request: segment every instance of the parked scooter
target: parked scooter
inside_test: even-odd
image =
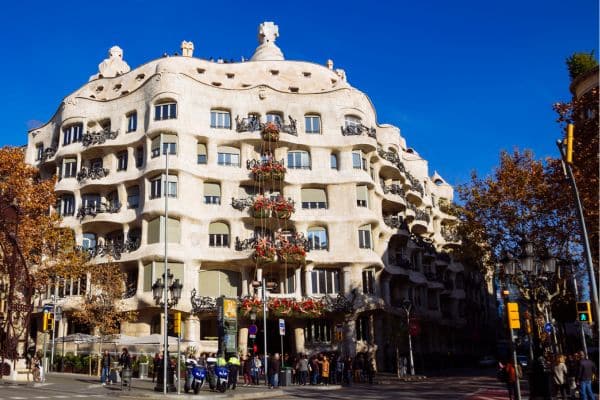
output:
[[[196,360],[192,359],[188,359],[186,362],[186,378],[184,388],[185,393],[187,393],[191,390],[193,390],[194,394],[198,394],[202,387],[206,379],[207,372],[205,367],[198,364]]]
[[[209,386],[211,390],[216,390],[223,393],[227,390],[229,372],[227,366],[217,366],[217,359],[213,357],[209,357],[207,360],[207,375]]]

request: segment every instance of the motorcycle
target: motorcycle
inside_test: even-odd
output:
[[[205,367],[198,365],[195,360],[186,360],[186,378],[184,388],[185,393],[187,393],[191,390],[193,390],[194,394],[198,394],[202,387],[206,379],[207,372]]]
[[[216,390],[223,393],[227,390],[229,372],[227,366],[218,366],[209,364],[208,371],[208,378],[209,386],[211,390]]]

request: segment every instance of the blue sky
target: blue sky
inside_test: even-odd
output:
[[[155,2],[151,1],[21,1],[4,5],[0,21],[3,61],[0,65],[4,98],[0,113],[3,123],[0,145],[20,145],[25,143],[28,125],[51,117],[63,98],[88,81],[113,44],[123,47],[125,59],[132,68],[178,49],[182,40],[192,40],[195,45],[194,56],[234,59],[251,56],[256,46],[257,25],[263,21],[275,21],[279,26],[280,36],[277,42],[287,59],[323,63],[330,57],[337,67],[345,69],[349,82],[369,95],[377,110],[379,123],[389,123],[399,126],[409,145],[429,161],[430,171],[436,170],[452,184],[467,182],[472,169],[487,175],[498,162],[500,149],[531,148],[539,158],[557,155],[554,140],[561,136],[551,105],[557,101],[569,99],[569,80],[564,61],[572,52],[598,50],[598,1],[592,0],[460,1],[320,1],[304,0],[300,2],[226,1]]]

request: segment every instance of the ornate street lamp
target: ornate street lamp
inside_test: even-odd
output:
[[[170,270],[167,270],[167,281],[168,285],[167,288],[170,295],[170,300],[167,296],[167,308],[171,308],[177,304],[181,297],[183,285],[181,284],[179,279],[173,280],[174,275],[170,273]],[[163,293],[165,288],[164,282],[162,278],[158,278],[152,286],[153,297],[157,305],[159,305],[162,307],[165,305]]]

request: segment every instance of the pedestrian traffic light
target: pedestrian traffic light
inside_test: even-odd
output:
[[[48,312],[44,312],[43,317],[43,331],[46,331],[53,330],[54,324],[53,316],[52,314]]]
[[[180,336],[181,332],[181,312],[175,312],[174,315],[173,321],[173,325],[174,333]]]
[[[566,149],[566,162],[570,164],[572,163],[573,145],[574,135],[573,130],[574,132],[574,128],[573,124],[568,124],[567,128]]]
[[[336,331],[335,334],[335,339],[337,342],[341,342],[342,340],[342,332],[340,331]]]
[[[591,324],[592,320],[590,302],[577,302],[576,306],[577,312],[577,321],[578,321],[582,323],[586,323]]]

